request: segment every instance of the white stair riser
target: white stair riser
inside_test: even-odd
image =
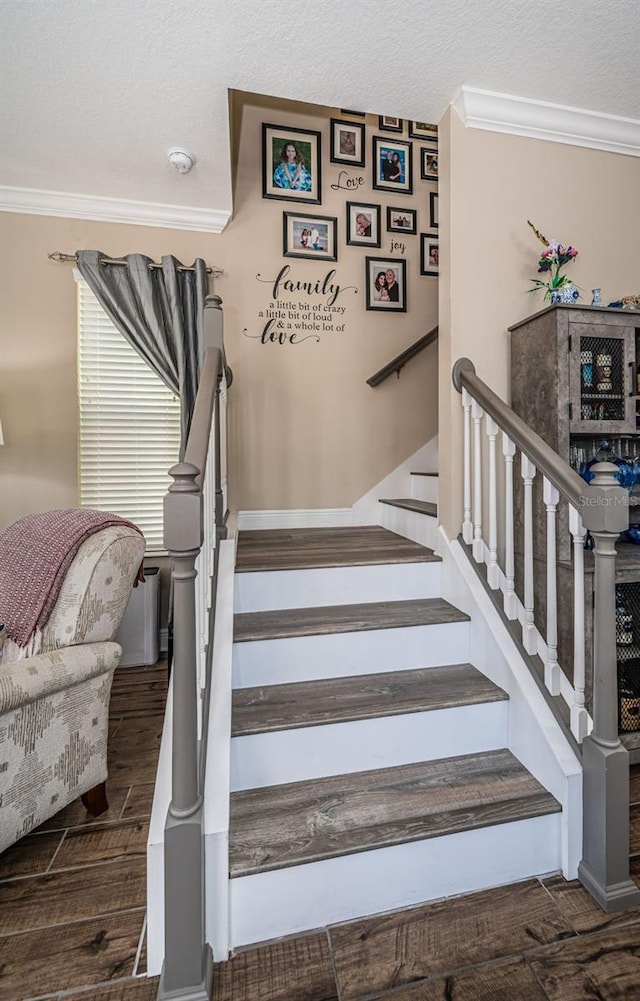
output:
[[[438,476],[428,476],[411,474],[411,479],[410,496],[415,499],[433,503],[438,503]]]
[[[367,674],[469,662],[469,636],[468,621],[399,628],[329,634],[235,643],[233,651],[233,688],[240,688],[325,678]]]
[[[230,880],[232,946],[237,947],[293,934],[362,916],[400,908],[440,898],[506,884],[559,869],[559,814],[546,816],[350,855]]]
[[[231,789],[235,791],[393,766],[497,749],[507,745],[508,702],[497,702],[315,726],[233,738],[231,744]]]
[[[425,597],[436,597],[440,595],[441,580],[440,563],[414,563],[359,567],[329,568],[241,573],[236,573],[234,590],[235,612],[244,612],[367,602],[406,600]]]
[[[439,543],[438,530],[438,522],[436,518],[431,516],[386,504],[380,504],[381,512],[380,524],[384,527],[393,532],[436,551]]]

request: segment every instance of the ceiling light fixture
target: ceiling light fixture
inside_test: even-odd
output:
[[[193,155],[183,148],[176,147],[168,150],[167,156],[169,161],[181,175],[189,172],[197,161]]]

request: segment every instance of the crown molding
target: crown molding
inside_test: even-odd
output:
[[[586,147],[640,157],[640,121],[636,120],[498,93],[463,86],[452,103],[463,122],[467,127]]]
[[[93,196],[57,191],[0,186],[0,211],[92,220],[96,221],[212,233],[221,233],[230,219],[231,211],[204,209],[194,207]]]

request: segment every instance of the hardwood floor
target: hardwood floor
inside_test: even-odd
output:
[[[579,884],[552,876],[351,922],[239,952],[228,962],[215,966],[213,1001],[436,1001],[637,1001],[640,996],[640,909],[606,916]],[[145,844],[166,688],[166,664],[117,672],[111,707],[109,811],[100,818],[91,818],[78,800],[0,856],[0,1001],[154,1001],[159,980],[145,977]],[[633,876],[640,881],[640,766],[633,767],[631,785],[631,840]]]
[[[146,841],[166,694],[166,662],[152,667],[118,669],[114,682],[110,707],[108,811],[94,819],[78,799],[0,856],[0,1001],[22,1001],[38,997],[81,1001],[153,1001],[159,981],[145,978],[144,939],[146,904]]]

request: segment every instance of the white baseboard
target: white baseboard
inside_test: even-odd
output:
[[[423,446],[348,508],[271,510],[251,510],[238,512],[237,530],[294,528],[333,527],[380,524],[380,513],[378,507],[378,498],[409,495],[409,472],[417,470],[438,470],[437,450],[438,440],[437,435]]]
[[[335,508],[331,509],[250,510],[238,512],[238,530],[294,528],[333,527],[350,526],[353,522],[352,508]]]

